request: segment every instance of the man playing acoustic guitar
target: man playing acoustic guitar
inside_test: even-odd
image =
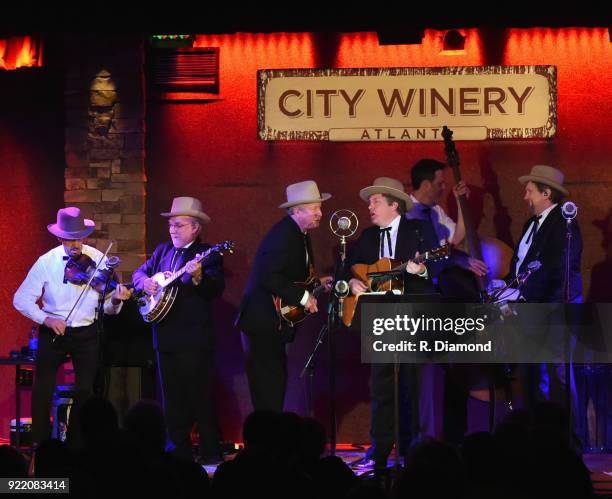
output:
[[[372,185],[361,190],[360,197],[368,203],[368,209],[373,226],[364,230],[348,254],[346,268],[350,269],[355,264],[373,264],[384,257],[407,262],[403,285],[404,293],[430,293],[434,291],[424,263],[417,264],[411,261],[417,254],[419,241],[418,234],[423,230],[422,221],[406,219],[403,214],[413,206],[409,195],[405,193],[401,182],[393,178],[381,177],[376,179]],[[394,409],[393,393],[394,389],[394,364],[371,364],[372,397],[371,432],[372,444],[360,466],[365,469],[374,466],[375,473],[379,473],[386,469],[388,457],[393,447]],[[399,382],[400,390],[400,433],[399,452],[405,453],[415,439],[419,438],[418,417],[418,367],[406,364],[400,364]],[[352,295],[358,295],[369,290],[368,284],[356,277],[351,277],[349,283]]]

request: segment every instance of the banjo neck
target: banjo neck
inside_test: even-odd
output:
[[[161,283],[161,287],[165,287],[173,283],[177,279],[181,277],[186,271],[186,264],[183,267],[173,272]],[[214,251],[216,251],[214,247],[212,247],[205,252],[196,256],[192,261],[195,261],[195,263],[199,263],[201,261]]]

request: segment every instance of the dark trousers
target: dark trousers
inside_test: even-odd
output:
[[[56,387],[56,376],[59,366],[66,361],[67,354],[71,355],[75,373],[75,397],[71,414],[78,414],[78,405],[93,393],[94,382],[99,364],[99,336],[96,323],[89,326],[77,328],[66,328],[64,336],[59,336],[53,341],[56,336],[53,331],[43,326],[40,327],[35,380],[32,396],[32,437],[34,443],[40,443],[50,437],[50,415],[52,395]],[[77,446],[79,432],[74,429],[76,417],[71,417],[69,424],[69,439]]]
[[[200,453],[203,458],[219,457],[221,453],[219,445],[220,437],[215,411],[212,380],[214,367],[212,350],[206,349],[201,350],[195,349],[191,351],[169,352],[158,351],[158,369],[163,397],[163,404],[169,438],[174,446],[173,452],[176,456],[189,460],[193,459],[192,452],[191,433],[194,422],[198,424],[200,444]]]
[[[253,410],[269,410],[282,412],[286,393],[288,374],[287,367],[286,344],[282,335],[276,328],[268,331],[246,332],[241,332],[243,349],[246,356],[246,368]]]
[[[371,433],[372,447],[368,450],[367,457],[374,460],[376,468],[386,468],[388,457],[391,452],[395,438],[395,404],[394,397],[395,383],[394,364],[372,364],[371,369],[372,396]],[[401,455],[405,455],[412,444],[420,437],[419,422],[419,398],[420,370],[419,366],[408,364],[398,364],[399,370],[398,376],[399,398],[399,451]]]
[[[550,401],[562,405],[566,403],[565,364],[543,364],[523,364],[519,365],[519,375],[521,382],[521,386],[523,393],[523,406],[528,409],[531,410],[540,403],[546,401]],[[571,394],[572,400],[575,406],[575,388],[572,385]]]
[[[452,368],[454,366],[445,366],[444,374],[443,411],[443,437],[444,441],[458,446],[462,444],[468,427],[468,409],[469,387],[460,383],[462,382],[453,379],[455,373]],[[460,368],[469,369],[469,366],[464,365]]]

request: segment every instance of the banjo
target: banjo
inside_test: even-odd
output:
[[[172,284],[186,272],[186,265],[174,272],[158,272],[150,278],[159,284],[158,292],[154,295],[148,295],[143,292],[138,301],[140,314],[146,323],[158,323],[162,321],[171,309],[178,291],[178,286]],[[204,261],[213,254],[218,253],[222,255],[225,250],[233,254],[234,242],[228,240],[213,246],[203,253],[199,254],[193,259],[196,263]]]

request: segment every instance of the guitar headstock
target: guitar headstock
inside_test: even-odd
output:
[[[449,258],[450,254],[450,250],[451,248],[449,244],[427,251],[426,256],[427,261],[436,261]]]
[[[235,247],[235,243],[234,242],[230,240],[225,241],[217,244],[212,247],[211,250],[217,252],[222,255],[226,252],[233,253]]]

